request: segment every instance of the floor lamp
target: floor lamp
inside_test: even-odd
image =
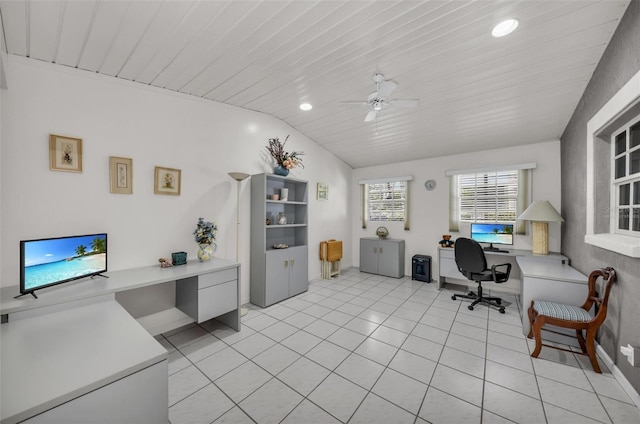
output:
[[[236,262],[239,262],[240,242],[240,213],[239,209],[240,205],[240,196],[241,182],[251,176],[245,173],[235,172],[229,172],[228,175],[232,178],[237,181],[237,196],[236,220],[237,224],[236,239]],[[241,307],[241,316],[248,314],[248,309],[244,307]]]

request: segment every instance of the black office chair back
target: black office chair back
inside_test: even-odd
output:
[[[471,274],[477,274],[481,273],[487,269],[487,264],[483,249],[481,245],[473,239],[465,238],[457,238],[454,246],[455,254],[455,260],[458,267],[459,271],[469,279],[473,279]]]

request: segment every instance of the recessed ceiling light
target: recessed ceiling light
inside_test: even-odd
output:
[[[312,105],[308,103],[303,103],[299,105],[300,109],[304,111],[308,111],[312,109]]]
[[[517,19],[507,19],[498,24],[494,27],[492,31],[492,35],[497,38],[505,36],[513,32],[517,28],[519,23]]]

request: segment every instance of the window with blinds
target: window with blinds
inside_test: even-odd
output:
[[[367,215],[369,221],[404,221],[406,216],[407,196],[407,181],[394,181],[392,182],[372,183],[366,184]]]
[[[515,222],[517,214],[519,181],[519,170],[507,170],[505,171],[481,172],[457,175],[458,203],[457,208],[459,222]]]

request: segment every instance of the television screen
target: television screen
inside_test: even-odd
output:
[[[513,245],[513,224],[487,223],[471,223],[471,238],[481,243],[499,244],[506,245]]]
[[[103,273],[107,271],[107,233],[32,240],[24,240],[20,242],[20,290],[21,294],[33,293],[33,291],[65,282]]]

